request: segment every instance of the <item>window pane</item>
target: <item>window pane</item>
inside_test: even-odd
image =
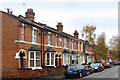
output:
[[[54,53],[51,53],[51,65],[55,64],[54,63]]]
[[[51,58],[54,58],[54,53],[51,53]]]
[[[47,60],[49,57],[49,53],[47,53]]]
[[[36,30],[34,30],[34,36],[36,36]]]
[[[30,67],[34,67],[34,60],[30,60]]]
[[[55,64],[54,63],[54,59],[51,59],[51,65]]]
[[[40,60],[36,60],[36,67],[40,67]]]
[[[34,42],[36,42],[36,37],[34,35]]]
[[[36,52],[36,59],[40,59],[40,52]]]
[[[49,55],[51,54],[47,53],[47,65],[51,64],[49,62]]]
[[[47,65],[49,65],[49,59],[47,59]]]
[[[34,59],[34,52],[30,52],[30,59]]]
[[[64,64],[66,64],[66,54],[64,54]]]

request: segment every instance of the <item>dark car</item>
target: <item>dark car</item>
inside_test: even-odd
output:
[[[68,78],[74,76],[81,77],[86,75],[90,75],[89,74],[88,68],[87,70],[83,65],[77,64],[76,65],[72,65],[68,66],[68,70],[67,68],[64,72],[65,77]]]
[[[88,69],[89,73],[89,74],[93,73],[93,71],[94,69],[90,67],[92,66],[87,65],[83,65]]]
[[[89,66],[95,71],[99,71],[97,72],[104,70],[104,68],[102,64],[100,63],[94,63]]]
[[[103,63],[103,66],[106,68],[111,68],[111,67],[110,63]]]

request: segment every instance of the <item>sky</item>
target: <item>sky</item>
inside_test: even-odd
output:
[[[32,8],[35,13],[35,21],[38,22],[44,23],[51,27],[56,28],[56,26],[58,22],[62,22],[63,26],[63,31],[72,35],[76,29],[79,33],[79,38],[83,38],[81,36],[81,31],[83,28],[83,26],[90,25],[96,26],[96,30],[95,33],[97,36],[103,32],[105,32],[106,36],[106,40],[107,44],[109,43],[109,39],[113,37],[112,36],[118,35],[118,0],[0,0],[0,10],[7,12],[7,8],[11,8],[9,9],[14,12],[12,13],[17,16],[20,15],[26,16],[25,15],[25,11],[26,12],[28,8]]]

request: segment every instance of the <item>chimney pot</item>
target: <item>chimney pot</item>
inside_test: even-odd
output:
[[[10,11],[11,10],[7,9],[7,12],[10,13]]]

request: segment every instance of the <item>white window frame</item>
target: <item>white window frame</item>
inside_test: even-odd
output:
[[[70,43],[71,39],[69,39],[69,50],[71,47]]]
[[[29,68],[32,68],[32,70],[38,69],[42,69],[41,64],[41,52],[39,51],[29,51],[29,63],[28,64]],[[34,60],[34,67],[30,67],[30,60]],[[39,52],[40,54],[40,59],[36,59],[36,52]],[[36,67],[36,60],[40,60],[40,66],[38,67]],[[30,53],[33,52],[34,52],[34,59],[30,59]]]
[[[55,66],[55,53],[51,52],[47,52],[46,54],[45,52],[45,58],[46,60],[45,63],[46,61],[45,65],[48,66]],[[54,54],[54,61],[53,65],[51,65],[51,54]],[[47,65],[47,54],[49,54],[49,65]]]
[[[63,65],[69,65],[70,63],[70,54],[66,53],[63,53]],[[64,59],[65,54],[66,56]],[[67,63],[64,62],[65,60],[66,62]]]
[[[48,34],[48,45],[51,45],[51,34]]]
[[[74,50],[74,40],[72,40],[72,50]]]
[[[78,50],[79,51],[80,50],[79,43],[78,41],[78,45],[77,43],[78,47],[77,51]]]
[[[68,39],[64,38],[64,48],[67,48],[67,40]]]
[[[81,41],[81,51],[83,51],[83,43]]]
[[[37,42],[37,28],[33,27],[32,34],[32,42],[35,43]],[[34,33],[34,32],[36,32],[35,36]]]
[[[77,56],[79,55],[75,54],[72,54],[72,60],[74,60],[74,64],[77,64],[76,59],[78,62]]]
[[[21,33],[21,40],[24,41],[24,24],[22,22]]]
[[[61,41],[62,43],[61,38],[61,37],[59,37],[59,47],[61,47]]]
[[[56,46],[59,46],[57,45],[57,41],[58,37],[56,33]]]

